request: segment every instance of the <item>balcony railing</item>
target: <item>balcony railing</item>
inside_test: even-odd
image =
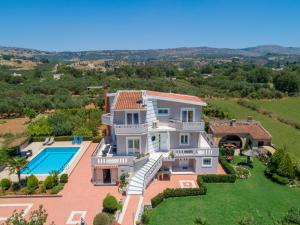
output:
[[[134,157],[130,156],[115,156],[107,157],[97,156],[93,156],[92,159],[92,165],[95,166],[104,166],[121,165],[132,165]]]
[[[101,117],[102,121],[102,124],[108,125],[112,125],[111,116],[111,114],[109,113],[105,114],[102,114],[102,119]]]
[[[122,124],[118,125],[114,125],[115,131],[115,132],[117,135],[122,134],[138,134],[147,133],[148,128],[148,124]]]
[[[173,151],[175,157],[188,156],[218,156],[219,154],[219,149],[217,148],[192,148],[188,149],[171,149],[171,151]]]
[[[170,120],[170,126],[179,130],[186,131],[203,131],[204,129],[204,125],[205,125],[204,121],[196,122],[183,122],[179,120]]]

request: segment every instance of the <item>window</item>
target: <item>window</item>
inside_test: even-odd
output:
[[[140,138],[128,138],[127,141],[127,153],[139,153],[140,151]]]
[[[189,145],[189,134],[180,134],[180,145]]]
[[[139,124],[139,113],[137,112],[127,112],[126,115],[126,124]]]
[[[194,122],[195,118],[194,119],[195,115],[195,110],[191,108],[192,109],[181,109],[181,121],[184,122]]]
[[[169,114],[169,109],[167,108],[158,108],[158,116],[168,116]]]
[[[154,142],[156,140],[156,136],[154,134],[151,138],[152,141]]]
[[[212,158],[202,158],[202,167],[211,167],[212,165]]]

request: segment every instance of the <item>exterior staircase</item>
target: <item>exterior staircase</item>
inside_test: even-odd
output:
[[[160,153],[151,153],[149,157],[149,161],[135,173],[131,179],[130,179],[127,191],[127,195],[143,195],[144,191],[144,190],[155,175],[161,167],[162,165],[162,154]]]

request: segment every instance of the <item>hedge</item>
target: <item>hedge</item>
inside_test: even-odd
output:
[[[95,143],[100,143],[100,142],[102,138],[103,137],[97,136],[96,136],[92,138],[92,142]]]
[[[154,208],[162,202],[164,201],[164,199],[175,197],[195,196],[201,195],[205,195],[207,191],[207,189],[205,185],[204,186],[202,181],[201,183],[201,177],[199,182],[197,179],[197,181],[199,185],[200,183],[199,188],[180,188],[172,189],[168,188],[163,191],[163,192],[158,194],[154,197],[151,200],[151,204],[153,208]]]
[[[225,175],[218,175],[214,174],[208,175],[201,175],[203,182],[208,183],[234,183],[236,180],[236,173],[233,167],[228,163],[226,159],[222,157],[219,158],[220,162],[222,165],[224,169],[227,174]]]

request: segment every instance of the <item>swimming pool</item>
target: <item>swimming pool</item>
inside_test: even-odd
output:
[[[21,171],[21,174],[48,174],[53,171],[55,171],[62,172],[67,164],[68,164],[79,149],[79,147],[48,147],[44,149],[26,165],[27,168]]]

